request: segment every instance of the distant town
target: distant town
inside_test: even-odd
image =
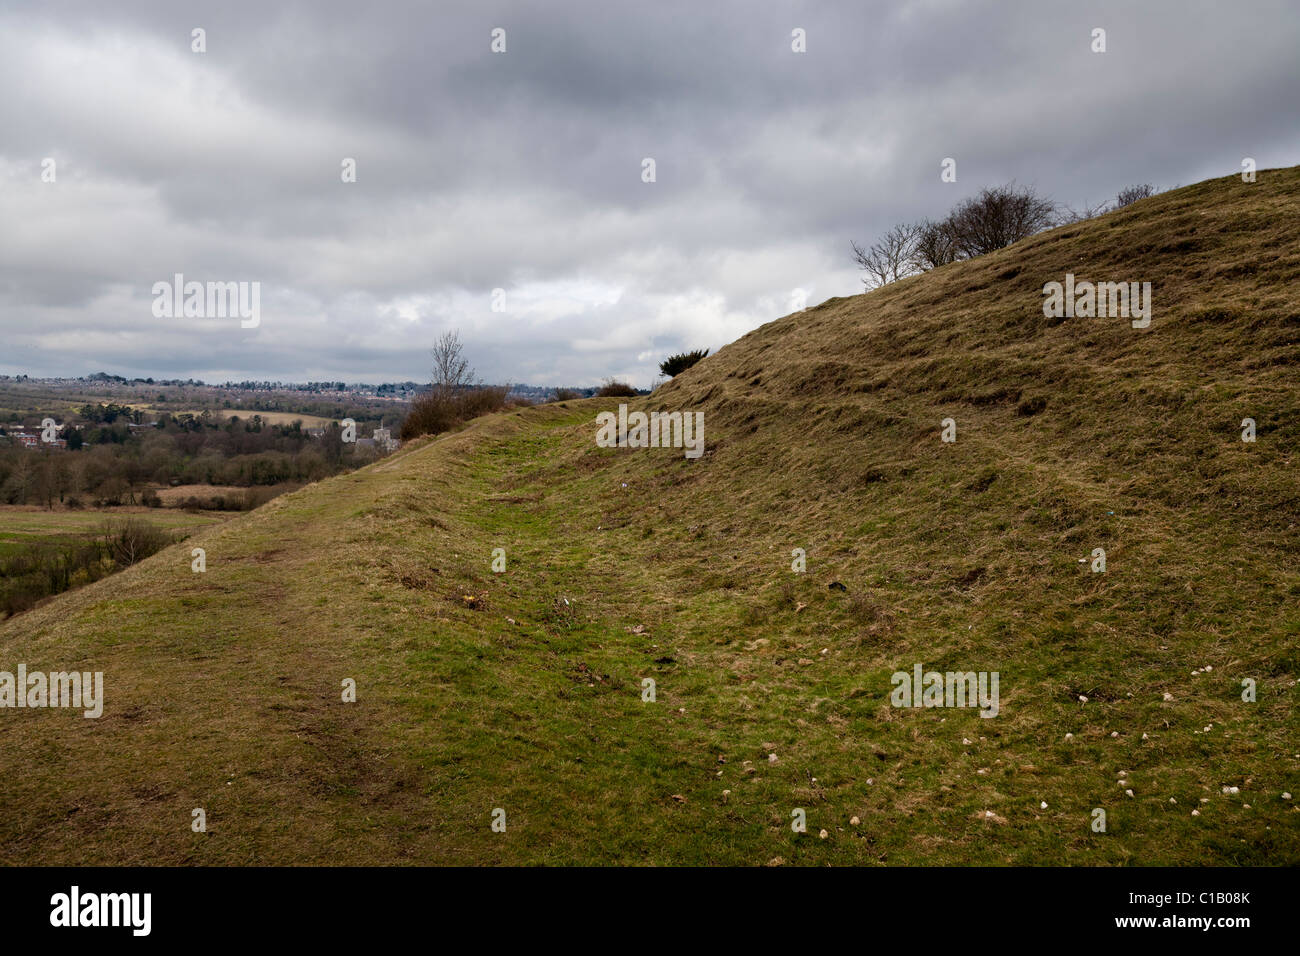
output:
[[[429,384],[411,381],[375,384],[332,381],[297,383],[291,382],[246,380],[238,382],[210,383],[193,379],[130,378],[105,372],[98,372],[81,377],[36,377],[25,375],[0,375],[0,384],[26,384],[54,389],[85,389],[90,386],[98,394],[111,395],[114,388],[138,390],[149,387],[192,389],[211,389],[238,394],[241,398],[251,393],[298,392],[325,399],[351,400],[366,399],[381,401],[406,402],[429,388]],[[574,387],[509,384],[508,398],[541,402],[553,400],[559,391],[567,391],[585,397],[595,396],[599,386]]]

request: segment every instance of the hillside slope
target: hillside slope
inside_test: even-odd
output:
[[[1300,862],[1300,749],[1295,697],[1300,658],[1300,169],[1206,181],[963,263],[774,321],[706,359],[633,408],[704,411],[706,454],[693,462],[674,449],[597,448],[594,415],[619,401],[592,399],[491,417],[361,470],[302,489],[0,627],[0,670],[103,670],[107,701],[98,721],[64,710],[0,710],[0,859],[7,863],[276,863],[1179,864]],[[1152,282],[1153,320],[1044,318],[1042,286],[1070,272],[1082,280]],[[999,673],[1000,712],[891,707],[891,675],[923,669]],[[189,570],[193,546],[206,548],[207,572]],[[192,832],[191,810],[202,807],[209,832]],[[809,833],[791,832],[794,809],[805,810]],[[1257,442],[1241,441],[1243,418],[1257,421]],[[806,550],[807,573],[791,571],[794,548]],[[357,702],[340,700],[344,679],[357,681]],[[1105,573],[1090,570],[1093,549],[1106,549]],[[956,421],[957,441],[939,440],[945,418]],[[492,573],[493,549],[505,549],[506,572]],[[506,811],[506,832],[491,830],[493,808]],[[1256,702],[1241,700],[1245,678],[1256,682]],[[644,679],[656,681],[656,701],[642,701]]]

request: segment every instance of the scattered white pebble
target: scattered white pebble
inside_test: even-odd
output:
[[[1087,703],[1088,699],[1087,697],[1083,695],[1079,695],[1079,701],[1083,703]]]
[[[1281,796],[1283,800],[1292,800],[1292,795],[1288,792],[1283,792]]]
[[[1166,692],[1163,696],[1163,700],[1167,702],[1173,700],[1173,694]]]
[[[1200,815],[1200,811],[1196,809],[1194,809],[1191,815],[1195,817],[1199,817]]]
[[[1113,738],[1117,738],[1119,735],[1117,731],[1114,731],[1109,735]]]
[[[1234,786],[1223,786],[1221,789],[1224,794],[1230,794],[1234,795],[1239,793],[1239,788]]]
[[[1148,740],[1148,736],[1145,732],[1144,734],[1143,732],[1141,740]]]
[[[851,817],[850,822],[850,826],[856,826],[860,825],[860,821],[859,817],[855,815],[855,816]]]
[[[963,738],[962,741],[963,745],[970,745],[971,741],[967,738]]]
[[[1203,804],[1210,802],[1208,798],[1200,798],[1200,802]]]
[[[1204,670],[1208,672],[1213,670],[1213,666],[1212,665],[1207,665]]]
[[[1126,789],[1125,792],[1126,796],[1130,797],[1134,797],[1134,791],[1131,789]]]
[[[778,758],[775,753],[769,753],[768,758],[769,763],[773,763],[777,762]]]
[[[1172,797],[1169,800],[1170,803],[1174,804],[1178,803],[1177,802],[1176,798]]]
[[[819,832],[819,838],[824,840],[829,836],[828,831],[822,828]]]
[[[1047,809],[1048,805],[1046,801],[1042,801],[1041,803],[1040,801],[1040,809]]]
[[[1074,735],[1071,733],[1066,732],[1064,740],[1069,740],[1073,739]]]
[[[872,778],[868,778],[866,782],[867,785],[870,786],[874,784],[874,780]]]

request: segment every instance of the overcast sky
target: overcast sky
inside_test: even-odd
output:
[[[612,374],[648,387],[665,355],[696,347],[716,349],[798,305],[861,291],[848,240],[869,240],[897,221],[940,215],[979,187],[1015,180],[1070,205],[1098,203],[1133,182],[1169,187],[1236,172],[1247,155],[1264,168],[1300,163],[1300,6],[1292,0],[1049,2],[709,0],[490,2],[65,2],[0,2],[0,374],[79,375],[101,370],[133,377],[369,381],[428,380],[428,349],[441,330],[459,328],[472,363],[487,382],[591,385]],[[260,282],[260,324],[245,330],[235,318],[154,316],[153,285],[179,272],[188,280]],[[957,160],[957,182],[940,182],[943,158]],[[1106,53],[1091,52],[1095,27],[1106,29]],[[206,53],[192,52],[193,29],[206,30]],[[342,161],[356,159],[356,182],[343,183]],[[505,30],[505,53],[491,51],[493,29]],[[792,30],[806,31],[806,53],[792,50]],[[643,159],[655,160],[655,182],[643,182]],[[54,159],[55,182],[42,182],[43,160]],[[504,311],[493,311],[493,289],[504,289]]]

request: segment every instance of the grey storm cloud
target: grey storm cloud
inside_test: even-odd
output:
[[[507,3],[31,3],[9,0],[0,18],[0,372],[52,375],[98,371],[163,377],[381,380],[426,379],[428,346],[442,329],[458,328],[485,380],[587,385],[614,374],[648,385],[668,352],[721,345],[796,307],[796,289],[811,303],[861,290],[847,241],[870,239],[898,221],[938,215],[982,186],[1016,180],[1070,205],[1096,204],[1137,181],[1167,187],[1234,172],[1248,155],[1263,169],[1298,161],[1300,10],[1289,2],[985,3],[926,0],[905,3],[601,2]],[[195,281],[260,281],[262,322],[250,330],[224,319],[154,317],[150,288],[178,272]],[[958,182],[939,181],[944,157],[957,159]],[[1089,50],[1095,27],[1107,30],[1107,53]],[[506,30],[506,53],[490,52],[491,30]],[[340,181],[343,158],[356,159],[357,182]],[[190,51],[192,29],[206,30],[206,53]],[[656,182],[641,182],[643,158],[656,160]],[[806,31],[807,53],[790,49],[793,29]],[[56,182],[41,181],[44,159],[56,160]],[[505,289],[505,311],[492,311],[492,290]]]

